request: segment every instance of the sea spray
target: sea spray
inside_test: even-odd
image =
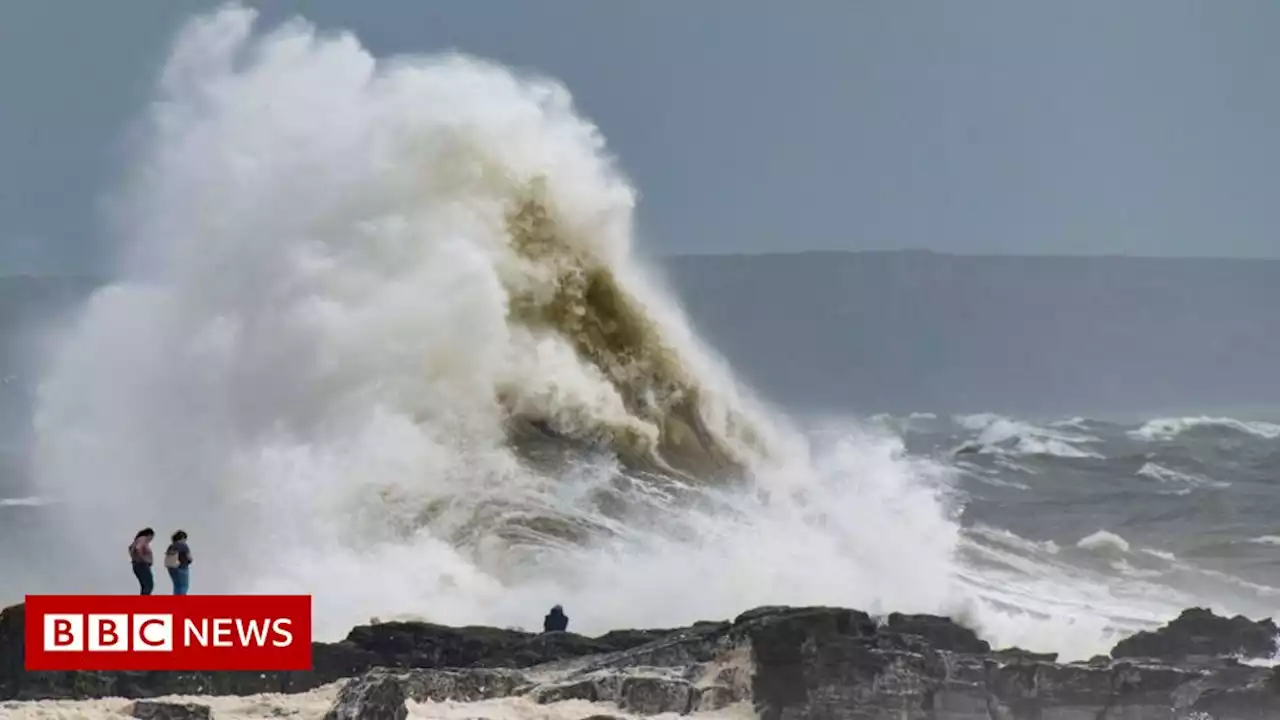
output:
[[[349,34],[323,35],[299,20],[255,35],[253,11],[233,6],[191,22],[179,35],[138,135],[137,156],[114,202],[115,280],[88,300],[45,367],[37,403],[34,472],[40,494],[61,500],[47,511],[50,563],[39,590],[127,592],[120,540],[144,525],[189,531],[194,550],[192,592],[313,592],[318,639],[331,639],[373,616],[413,615],[441,622],[530,627],[552,603],[563,603],[582,633],[726,617],[759,604],[834,604],[884,611],[962,611],[993,638],[1034,639],[1038,626],[1054,628],[1049,643],[1079,633],[1066,618],[1087,603],[1066,603],[1065,615],[1007,616],[979,599],[1000,583],[960,564],[961,534],[948,467],[904,453],[901,441],[841,420],[804,433],[738,383],[725,362],[705,347],[654,273],[635,259],[631,245],[635,193],[561,85],[460,55],[375,59]],[[1082,652],[1099,650],[1097,633],[1077,639]]]

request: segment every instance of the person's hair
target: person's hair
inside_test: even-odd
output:
[[[184,540],[188,537],[186,532],[182,530],[177,530],[172,536],[172,541],[176,543]]]
[[[154,537],[155,532],[152,528],[148,527],[139,531],[135,536],[135,540],[145,536],[146,537]]]

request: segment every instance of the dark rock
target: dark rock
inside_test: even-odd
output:
[[[946,675],[945,663],[937,651],[917,652],[907,644],[880,637],[876,625],[866,613],[834,608],[802,608],[739,619],[734,629],[750,640],[756,670],[751,689],[755,708],[762,720],[785,720],[814,717],[832,718],[855,717],[858,708],[875,708],[880,713],[902,719],[930,717],[934,696]]]
[[[1031,661],[1051,663],[1057,662],[1058,653],[1037,653],[1019,648],[1014,648],[1002,649],[989,653],[991,658],[997,660],[1004,662],[1021,661]],[[1098,656],[1102,657],[1104,662],[1110,661],[1104,656]]]
[[[1257,720],[1280,717],[1280,675],[1270,669],[1251,667],[1221,659],[1179,666],[1158,663],[1054,664],[1025,654],[955,653],[909,642],[882,630],[869,633],[861,615],[853,611],[825,608],[806,608],[755,614],[734,629],[750,638],[754,668],[752,695],[756,710],[763,720],[890,717],[914,720],[1070,720],[1088,718],[1102,720]]]
[[[302,691],[336,679],[348,678],[327,718],[405,718],[405,700],[469,702],[520,695],[542,704],[576,700],[612,704],[629,715],[710,711],[747,700],[763,720],[872,720],[1257,720],[1280,717],[1280,671],[1241,663],[1231,656],[1274,654],[1275,625],[1190,610],[1161,630],[1139,634],[1117,646],[1116,658],[1096,657],[1086,663],[1057,663],[1055,654],[1012,649],[993,651],[971,631],[941,616],[893,614],[879,621],[860,611],[826,607],[753,609],[728,622],[704,622],[675,630],[619,631],[594,639],[561,632],[539,635],[489,628],[452,628],[424,623],[386,623],[355,628],[341,643],[315,644],[315,671],[305,673],[27,673],[22,670],[22,607],[0,613],[0,690],[9,698],[155,697],[172,694],[239,694]]]
[[[343,642],[322,650],[327,665],[345,667],[375,659],[377,665],[413,668],[474,667],[522,668],[554,660],[622,650],[647,641],[642,635],[615,635],[606,641],[596,640],[571,633],[563,632],[536,635],[517,631],[483,627],[450,627],[418,622],[387,622],[376,625],[355,627]]]
[[[989,661],[980,656],[946,656],[946,674],[931,698],[931,705],[936,717],[960,720],[991,720],[990,708],[993,700],[987,686]]]
[[[696,689],[692,710],[697,711],[709,711],[718,710],[740,701],[750,699],[753,671],[749,669],[751,664],[749,648],[741,647],[721,653],[716,662],[705,667],[703,673],[690,675]]]
[[[671,712],[685,715],[691,708],[695,694],[693,688],[687,681],[661,677],[629,677],[622,680],[619,695],[616,701],[620,708],[634,714],[649,715]]]
[[[1203,608],[1192,608],[1183,611],[1176,619],[1158,630],[1140,632],[1119,642],[1110,653],[1112,658],[1131,658],[1138,657],[1170,659],[1175,660],[1195,656],[1209,656],[1220,657],[1236,655],[1252,658],[1270,658],[1277,652],[1276,638],[1280,631],[1272,620],[1253,621],[1240,615],[1230,618],[1218,616]]]
[[[567,679],[538,686],[531,691],[530,696],[534,701],[543,704],[574,700],[612,703],[633,714],[646,715],[670,712],[684,714],[693,709],[700,692],[683,676],[679,668],[629,667],[624,668],[570,673]]]
[[[1249,720],[1280,717],[1280,685],[1276,669],[1266,673],[1247,672],[1244,676],[1228,676],[1224,673],[1210,676],[1202,689],[1186,706],[1191,713],[1199,713],[1197,720],[1207,717],[1216,720]]]
[[[184,703],[148,700],[139,700],[130,704],[126,710],[127,715],[140,720],[210,720],[213,716],[211,708],[207,705],[192,703]]]
[[[980,639],[973,630],[957,624],[949,618],[929,615],[906,615],[898,613],[889,614],[887,625],[890,629],[900,633],[915,635],[922,638],[934,649],[959,653],[980,654],[992,651],[989,643]]]
[[[714,685],[698,689],[697,698],[691,709],[697,712],[713,711],[722,709],[743,699],[733,688],[721,685]]]
[[[582,667],[582,673],[604,668],[615,669],[646,666],[653,667],[669,667],[692,666],[710,662],[735,642],[730,633],[732,626],[728,623],[700,623],[689,628],[675,631],[638,647],[607,654],[592,658]]]
[[[534,688],[531,694],[532,699],[539,704],[546,704],[571,700],[581,700],[593,703],[599,699],[600,693],[596,681],[590,678],[582,678],[575,680],[544,685]]]
[[[593,639],[570,633],[535,634],[484,627],[450,627],[418,622],[386,622],[354,628],[342,642],[313,644],[313,670],[305,672],[67,672],[27,673],[23,668],[24,610],[23,604],[0,610],[0,700],[77,699],[108,697],[145,698],[169,695],[239,695],[304,692],[337,680],[356,677],[375,667],[417,668],[478,667],[519,669],[552,661],[615,653],[641,645],[661,635],[662,631],[618,631]]]
[[[405,688],[407,697],[417,702],[436,701],[472,702],[515,695],[532,686],[527,677],[519,671],[483,669],[453,670],[434,670],[411,670],[396,674]]]
[[[595,642],[608,646],[623,649],[637,647],[661,638],[686,629],[687,628],[675,628],[669,629],[636,630],[628,629],[611,631],[597,638]]]
[[[382,670],[374,670],[358,678],[352,679],[344,685],[333,705],[325,716],[325,720],[405,720],[408,715],[406,694],[403,681],[392,674]]]

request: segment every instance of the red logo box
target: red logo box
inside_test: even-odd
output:
[[[29,671],[83,670],[88,671],[128,670],[133,671],[173,670],[182,671],[278,671],[311,670],[311,596],[219,595],[161,596],[27,596],[25,600],[25,668]]]

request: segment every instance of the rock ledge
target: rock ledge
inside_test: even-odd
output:
[[[879,620],[855,609],[770,607],[753,609],[728,622],[706,622],[671,630],[616,631],[594,639],[567,633],[532,634],[481,627],[454,628],[424,623],[386,623],[357,627],[341,643],[315,643],[315,668],[306,673],[26,673],[22,668],[22,606],[0,612],[0,699],[130,697],[300,692],[345,679],[327,720],[404,720],[409,700],[470,702],[518,696],[543,704],[580,700],[609,703],[628,715],[685,714],[746,704],[765,720],[892,718],[896,720],[1252,720],[1280,718],[1280,676],[1274,668],[1244,664],[1240,659],[1275,656],[1277,628],[1272,622],[1220,617],[1200,608],[1187,610],[1165,627],[1120,641],[1110,655],[1082,663],[1057,663],[1054,656],[1011,649],[994,651],[972,631],[943,617],[894,614]],[[162,702],[138,702],[132,711],[135,717],[209,717],[206,707]]]

